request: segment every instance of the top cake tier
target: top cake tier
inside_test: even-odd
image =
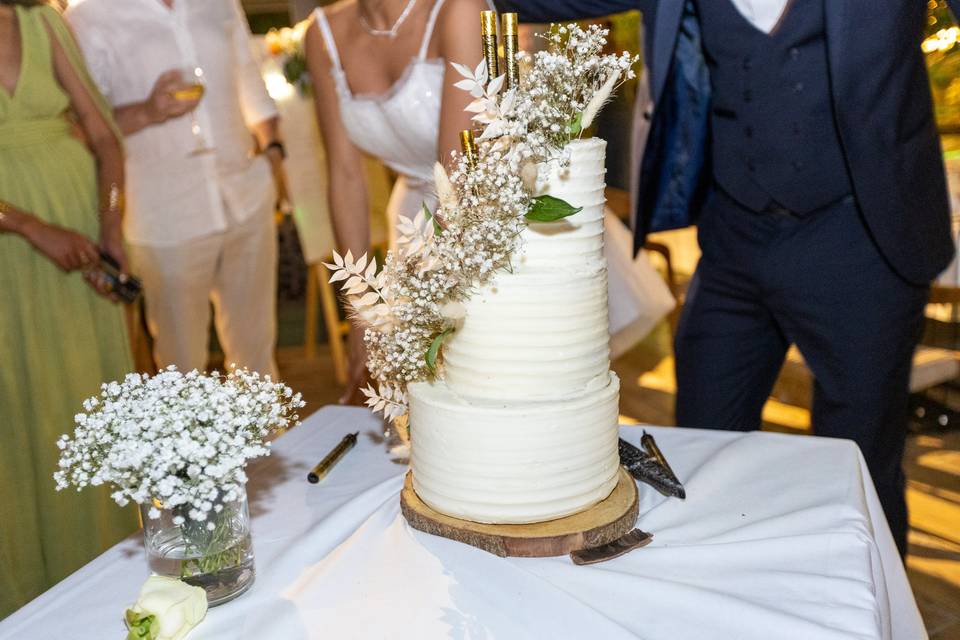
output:
[[[466,301],[465,320],[444,346],[444,379],[452,391],[469,400],[501,402],[515,400],[543,401],[579,395],[589,390],[603,388],[609,383],[609,346],[606,265],[603,255],[603,225],[605,158],[606,143],[601,139],[578,140],[568,144],[569,164],[554,162],[541,165],[536,194],[549,194],[583,210],[558,222],[530,224],[523,232],[523,246],[513,260],[513,272],[501,272]]]

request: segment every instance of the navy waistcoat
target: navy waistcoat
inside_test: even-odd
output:
[[[853,192],[835,121],[829,77],[823,0],[792,0],[784,16],[771,34],[763,33],[742,16],[730,0],[698,0],[705,53],[713,88],[712,133],[713,173],[718,185],[741,204],[757,212],[778,205],[800,215],[819,209]]]

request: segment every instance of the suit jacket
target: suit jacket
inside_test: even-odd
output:
[[[934,117],[924,57],[920,48],[926,17],[926,2],[919,0],[825,0],[830,81],[840,139],[856,197],[866,223],[883,256],[902,277],[917,284],[929,283],[949,264],[955,250],[951,232],[949,203],[939,136]],[[687,225],[693,222],[712,179],[708,166],[710,135],[706,120],[709,114],[710,88],[700,43],[699,25],[693,0],[496,0],[502,9],[519,12],[522,21],[547,22],[605,15],[637,8],[643,12],[646,32],[645,45],[654,110],[650,136],[644,156],[634,244],[640,246],[647,231]],[[955,15],[960,15],[960,0],[948,0]]]

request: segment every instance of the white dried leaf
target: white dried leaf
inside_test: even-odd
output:
[[[485,60],[481,60],[478,64],[474,71],[474,77],[476,81],[479,85],[486,85],[488,78],[488,71],[487,66]]]
[[[482,113],[487,111],[487,100],[484,98],[479,98],[474,100],[467,105],[464,110],[468,112],[477,113]]]
[[[505,75],[501,75],[494,79],[487,85],[486,94],[491,97],[497,95],[500,91],[504,85],[506,77]]]
[[[458,73],[462,76],[469,79],[473,80],[475,79],[472,71],[466,66],[462,64],[455,62],[451,62],[451,64]]]
[[[349,273],[347,271],[340,269],[334,271],[328,282],[330,283],[335,283],[346,279],[349,277]]]
[[[375,292],[369,292],[364,295],[355,303],[363,307],[369,307],[375,304],[380,298],[379,294]]]

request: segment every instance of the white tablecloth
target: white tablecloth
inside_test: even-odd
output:
[[[687,488],[688,500],[667,499],[642,484],[640,527],[656,534],[651,545],[608,563],[578,568],[568,558],[502,559],[473,548],[409,529],[399,512],[398,496],[405,467],[389,456],[375,420],[362,409],[325,408],[276,442],[273,456],[253,466],[250,488],[258,579],[250,591],[237,600],[212,610],[189,640],[278,640],[366,638],[472,638],[517,640],[526,638],[762,639],[888,638],[913,640],[927,636],[859,452],[851,442],[760,433],[749,434],[657,428],[650,429]],[[136,537],[118,545],[1,623],[2,640],[98,640],[123,637],[122,612],[148,574],[141,542]],[[320,486],[307,484],[305,474],[345,433],[361,430],[360,442]],[[639,443],[640,428],[623,427],[624,437]]]

